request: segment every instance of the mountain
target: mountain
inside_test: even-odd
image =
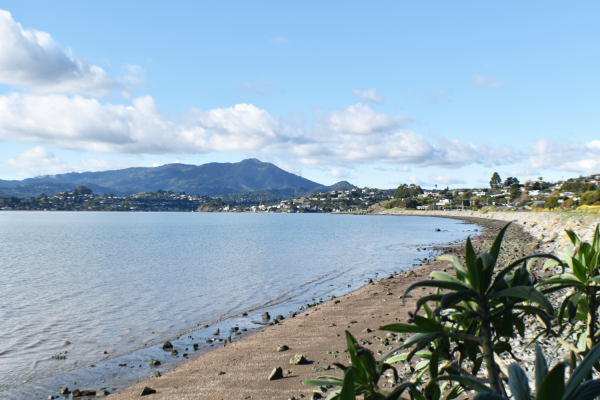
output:
[[[7,196],[27,197],[44,193],[49,194],[71,189],[83,184],[99,194],[112,192],[118,195],[126,195],[149,191],[155,192],[159,189],[194,194],[213,196],[231,193],[266,190],[274,193],[280,190],[292,194],[296,192],[305,194],[321,188],[330,188],[334,186],[325,186],[285,171],[270,163],[262,162],[256,159],[247,159],[237,163],[210,163],[201,165],[169,164],[158,167],[140,167],[109,171],[57,174],[25,179],[21,181],[0,181],[0,195]],[[346,182],[339,182],[345,187],[354,188],[354,186]]]

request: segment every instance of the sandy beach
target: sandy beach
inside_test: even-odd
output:
[[[161,399],[267,399],[310,398],[314,388],[303,385],[301,381],[323,375],[342,376],[342,372],[331,365],[336,361],[348,366],[348,357],[344,351],[345,347],[344,330],[348,330],[358,339],[364,339],[373,344],[366,346],[379,356],[378,351],[384,353],[398,343],[383,344],[386,332],[376,330],[379,326],[408,319],[408,311],[413,310],[418,294],[404,302],[399,298],[410,284],[423,279],[429,279],[429,272],[450,268],[448,262],[434,261],[395,276],[386,277],[365,286],[347,295],[305,310],[295,317],[286,319],[279,324],[266,327],[226,346],[206,353],[193,360],[165,373],[160,377],[153,377],[133,385],[110,396],[116,399],[130,399],[139,398],[145,386],[157,390],[150,398]],[[518,224],[513,224],[507,234],[504,246],[512,256],[520,256],[525,244],[536,240]],[[506,222],[462,215],[458,218],[483,226],[483,232],[474,241],[474,246],[480,246],[485,240],[489,242]],[[284,372],[284,379],[268,381],[268,376],[275,367],[281,367]],[[288,360],[297,354],[303,354],[309,362],[304,365],[290,365]],[[447,249],[459,256],[463,250],[461,246]],[[276,351],[278,345],[287,345],[289,350],[281,352]],[[429,289],[422,294],[429,294]]]

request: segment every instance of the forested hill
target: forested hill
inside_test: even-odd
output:
[[[270,163],[262,162],[256,159],[247,159],[237,163],[210,163],[197,166],[176,163],[155,167],[141,167],[99,172],[70,173],[44,176],[17,181],[0,181],[0,195],[22,197],[38,195],[44,192],[52,192],[53,188],[64,187],[69,189],[83,184],[96,192],[112,192],[119,195],[126,195],[149,191],[154,192],[160,189],[208,196],[251,191],[287,191],[298,188],[297,192],[309,192],[320,187],[329,188],[340,184],[351,189],[355,186],[346,182],[325,186],[288,172]]]

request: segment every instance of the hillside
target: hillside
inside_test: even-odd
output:
[[[209,196],[252,191],[267,191],[282,195],[297,193],[307,193],[316,190],[333,188],[339,185],[350,188],[355,186],[343,182],[330,186],[325,186],[285,171],[270,163],[262,162],[256,159],[247,159],[237,163],[210,163],[201,165],[169,164],[157,167],[141,167],[99,172],[68,173],[30,178],[20,181],[0,181],[0,195],[23,197],[59,192],[65,189],[73,189],[79,185],[85,185],[100,194],[113,192],[118,195],[127,195],[149,191],[153,192],[159,189]]]

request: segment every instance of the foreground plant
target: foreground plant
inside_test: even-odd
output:
[[[363,395],[365,400],[395,400],[399,398],[405,390],[416,387],[415,383],[406,383],[396,388],[391,392],[385,390],[379,387],[379,382],[387,370],[392,370],[396,382],[398,377],[397,372],[393,367],[384,361],[377,362],[372,352],[360,346],[355,338],[346,330],[347,349],[350,355],[352,366],[346,366],[337,363],[333,364],[344,371],[344,379],[331,376],[322,376],[312,380],[307,380],[303,382],[305,385],[316,386],[342,386],[342,389],[334,392],[327,397],[327,400],[342,399],[353,399],[357,396]]]
[[[577,359],[572,352],[570,364],[563,362],[557,363],[549,372],[547,363],[540,346],[536,344],[535,375],[535,393],[532,392],[525,372],[516,362],[508,366],[509,376],[509,386],[512,393],[512,398],[518,400],[594,400],[600,395],[600,380],[593,380],[584,382],[585,377],[589,374],[600,356],[600,344],[593,347],[583,361],[577,365]],[[493,393],[484,391],[475,396],[474,400],[506,400],[507,398]],[[571,369],[570,378],[565,382],[565,371],[568,365]]]
[[[438,340],[436,352],[445,352],[446,359],[451,359],[454,353],[458,353],[456,370],[462,373],[460,382],[476,390],[482,389],[482,382],[476,379],[476,373],[484,360],[489,380],[489,387],[493,393],[506,395],[495,359],[494,353],[511,352],[512,348],[507,339],[513,337],[516,330],[523,336],[525,329],[522,316],[529,314],[540,316],[549,331],[554,310],[547,298],[534,287],[526,267],[526,260],[543,257],[558,259],[551,254],[537,254],[524,257],[497,271],[496,268],[503,238],[508,226],[507,224],[497,236],[489,251],[477,255],[469,238],[466,243],[464,265],[457,257],[445,255],[437,258],[453,262],[456,277],[444,272],[431,272],[433,280],[417,282],[409,287],[404,294],[404,299],[413,290],[420,287],[428,287],[444,290],[444,292],[422,297],[417,302],[417,308],[408,324],[394,324],[381,327],[380,329],[401,333],[417,333],[402,346],[415,345],[414,351],[418,351]],[[432,316],[440,317],[436,319],[417,316],[418,310],[429,301],[438,302]],[[442,380],[457,381],[455,372],[449,373],[450,369],[446,369],[447,375],[439,376],[431,375],[430,385]],[[459,369],[465,357],[474,363],[474,373],[469,376]],[[435,392],[436,388],[430,388],[429,392]]]
[[[553,259],[552,265],[560,265],[566,270],[560,259],[550,254],[535,254],[524,257],[502,268],[496,268],[507,224],[499,233],[488,252],[477,255],[469,238],[466,243],[464,265],[458,258],[446,255],[437,258],[452,262],[456,271],[455,277],[443,272],[431,272],[432,280],[417,282],[409,287],[402,298],[418,287],[437,289],[435,293],[418,299],[415,312],[410,314],[409,324],[393,324],[384,326],[379,329],[400,333],[414,333],[404,343],[390,352],[377,362],[370,350],[360,347],[350,333],[346,332],[352,367],[335,364],[344,371],[344,379],[328,376],[304,382],[309,385],[337,385],[343,388],[331,394],[328,399],[353,399],[361,394],[366,399],[398,399],[402,393],[408,392],[413,399],[426,400],[455,399],[467,388],[479,392],[475,399],[484,400],[508,399],[507,392],[501,377],[509,383],[513,400],[542,399],[558,400],[593,399],[600,394],[600,381],[589,380],[582,384],[585,378],[591,379],[592,367],[599,369],[600,345],[589,346],[585,359],[576,366],[580,356],[572,352],[570,380],[564,382],[565,363],[559,363],[549,372],[540,347],[536,346],[536,384],[535,395],[530,391],[524,371],[515,363],[506,368],[499,355],[507,351],[515,360],[509,340],[517,331],[523,338],[526,328],[522,318],[529,313],[546,324],[545,334],[552,334],[553,307],[544,294],[535,287],[530,278],[527,262],[542,258]],[[392,370],[397,383],[397,373],[391,364],[410,361],[415,356],[423,359],[417,366],[417,375],[413,382],[404,383],[390,392],[379,387],[379,381],[387,370]],[[582,244],[573,252],[580,264],[595,265],[586,275],[585,281],[592,279],[588,286],[580,286],[584,294],[588,289],[596,295],[594,277],[598,275],[598,226],[593,245],[586,246]],[[549,292],[573,285],[573,279],[563,277],[563,281],[542,282],[545,291]],[[484,361],[488,379],[477,378]],[[430,379],[423,389],[418,389],[426,372]],[[471,371],[466,371],[462,365],[467,360],[473,361]],[[563,304],[557,315],[569,310],[568,302]],[[581,269],[573,258],[569,264]],[[426,316],[416,315],[422,307]],[[412,348],[409,352],[399,354],[400,350]],[[595,318],[598,307],[592,309]],[[579,299],[575,307],[581,308]],[[580,283],[584,276],[579,272]],[[597,340],[599,335],[592,336]]]
[[[598,316],[600,281],[599,269],[600,265],[600,242],[599,225],[596,225],[592,243],[583,242],[571,229],[566,231],[574,247],[566,249],[563,253],[562,260],[564,267],[562,274],[550,278],[539,283],[538,286],[545,288],[541,291],[547,294],[566,289],[572,289],[571,293],[565,297],[557,314],[558,323],[557,324],[559,337],[566,333],[566,338],[574,338],[578,352],[585,354],[593,347],[600,342],[600,334]],[[554,260],[549,260],[544,266],[545,270],[559,263]]]

